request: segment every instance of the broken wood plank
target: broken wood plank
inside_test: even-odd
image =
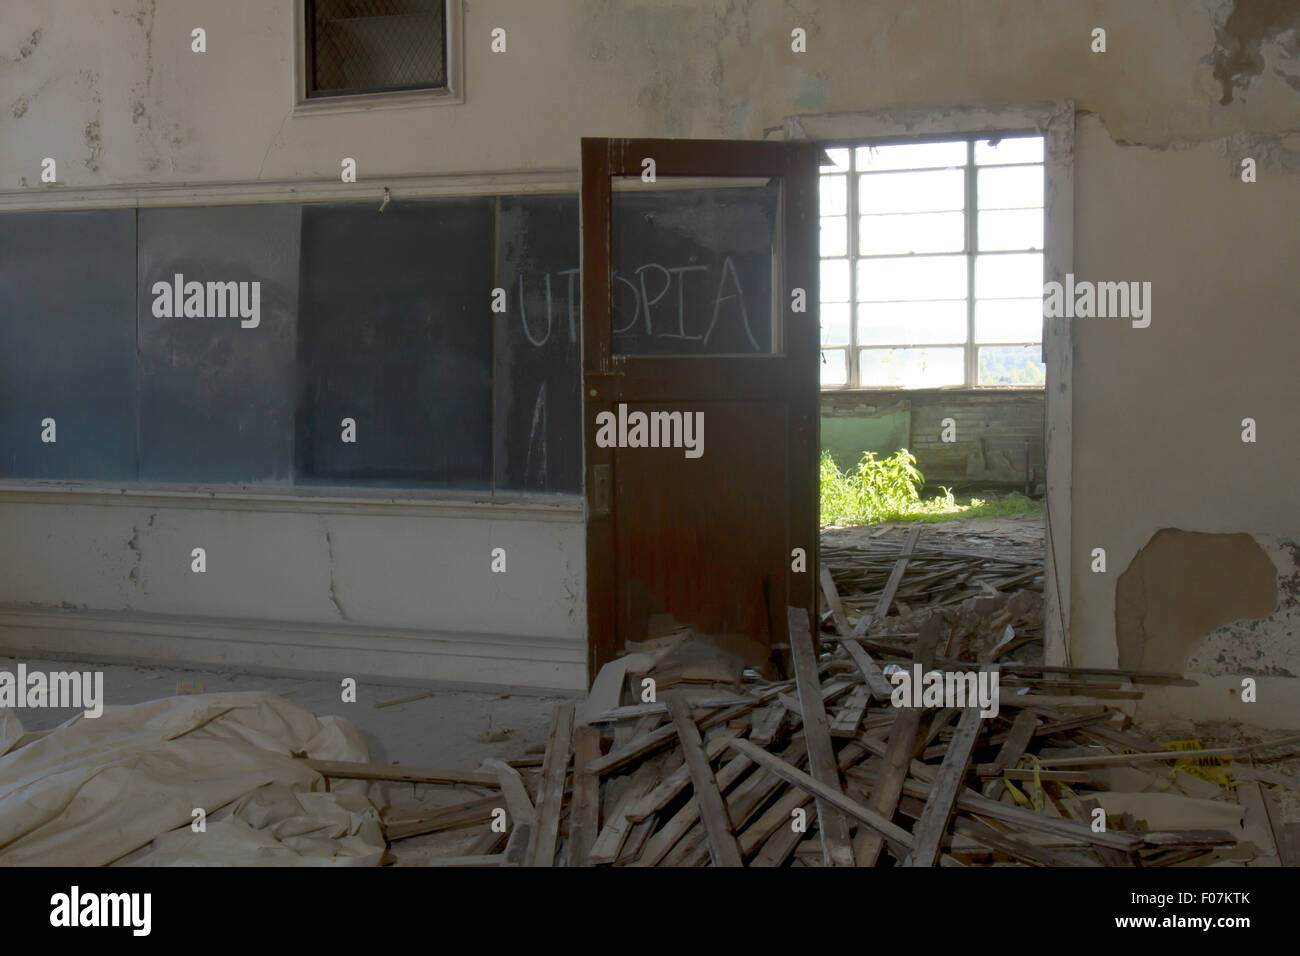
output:
[[[963,711],[947,753],[944,758],[918,824],[913,833],[915,845],[904,862],[904,867],[930,867],[936,864],[945,832],[981,726],[980,710],[976,707],[969,707]]]
[[[829,568],[825,563],[819,563],[819,577],[822,590],[832,614],[834,625],[839,634],[846,636],[852,631],[843,607],[840,597]]]
[[[777,735],[787,712],[787,708],[779,702],[767,705],[754,711],[749,739],[758,744],[766,746],[771,744]]]
[[[953,822],[954,831],[972,837],[991,849],[1035,866],[1052,867],[1103,867],[1102,863],[1082,853],[1039,847],[1018,839],[1014,835],[1001,832],[978,819],[958,817]]]
[[[655,786],[662,768],[662,757],[643,763],[633,774],[627,788],[607,816],[605,826],[601,830],[588,856],[591,865],[613,864],[620,856],[629,833],[635,825],[624,812]]]
[[[681,809],[650,837],[632,865],[639,867],[657,866],[673,848],[700,820],[700,807],[698,796],[692,796]],[[752,766],[752,761],[743,756],[735,756],[719,770],[716,780],[719,791],[725,790]]]
[[[1043,782],[1071,783],[1088,783],[1094,779],[1093,774],[1083,771],[1039,770],[1028,768],[1008,768],[1004,769],[993,764],[981,764],[972,768],[978,777],[1000,779],[1008,781],[1032,781],[1037,779]]]
[[[862,673],[873,695],[882,703],[890,702],[892,695],[892,685],[885,677],[882,670],[859,641],[850,638],[840,641]]]
[[[1010,673],[1023,674],[1055,674],[1121,678],[1133,683],[1146,683],[1170,686],[1199,686],[1197,682],[1175,672],[1160,672],[1124,669],[1041,665],[1009,661],[1004,663],[1004,670]]]
[[[575,706],[573,702],[565,702],[555,706],[544,760],[537,809],[537,820],[529,846],[528,859],[533,867],[553,867],[566,777],[570,760]]]
[[[724,803],[705,751],[699,730],[691,716],[690,708],[678,694],[669,694],[667,700],[670,715],[677,730],[703,822],[713,865],[739,867],[743,865]]]
[[[535,810],[518,771],[499,760],[487,759],[482,764],[497,773],[511,820],[511,830],[502,859],[502,865],[515,866],[524,864],[536,818]]]
[[[922,530],[919,526],[909,532],[902,549],[873,611],[869,617],[865,615],[860,619],[850,636],[859,637],[866,633],[869,627],[883,623],[892,604]]]
[[[594,761],[587,766],[586,773],[598,775],[607,774],[630,764],[646,755],[671,744],[677,739],[675,727],[670,723],[634,740]],[[699,720],[698,725],[702,731],[748,713],[762,702],[761,698],[746,701],[723,708]]]
[[[830,726],[831,735],[835,737],[852,737],[856,735],[871,697],[871,690],[865,686],[859,686],[852,691],[847,699],[833,717]]]
[[[789,607],[787,613],[790,645],[794,664],[799,702],[812,776],[824,789],[840,793],[840,780],[822,696],[822,690],[817,678],[817,656],[812,641],[811,629],[806,611],[800,608]],[[853,857],[847,819],[823,798],[819,796],[818,813],[826,866],[853,866]]]
[[[813,795],[813,797],[868,826],[905,851],[910,849],[913,844],[912,835],[870,809],[845,795],[841,790],[829,787],[814,778],[746,740],[737,738],[729,743],[730,747],[788,782]]]
[[[1051,758],[1039,761],[1042,767],[1058,766],[1100,765],[1131,762],[1175,760],[1214,756],[1228,756],[1297,743],[1300,743],[1300,735],[1293,735],[1253,744],[1186,751],[1171,750],[1156,752],[1120,754],[1087,755],[1083,756]]]
[[[652,814],[663,809],[680,794],[691,780],[689,767],[684,762],[681,767],[666,777],[652,790],[625,811],[628,818],[636,823],[641,822]],[[716,760],[726,749],[727,742],[741,733],[737,730],[728,728],[717,733],[705,743],[705,754],[710,761]]]
[[[1032,710],[1026,709],[1018,712],[1007,736],[994,760],[993,766],[1000,771],[1006,771],[1016,767],[1033,737],[1037,722],[1037,714]],[[983,795],[997,801],[1005,790],[1005,775],[1000,778],[986,782],[983,787]]]
[[[599,819],[599,798],[600,782],[599,778],[585,772],[586,765],[600,756],[600,732],[594,726],[581,725],[574,728],[574,762],[573,795],[570,813],[569,834],[566,852],[567,865],[581,867],[589,865],[588,855],[598,833]]]
[[[430,690],[424,690],[419,692],[393,699],[376,702],[374,708],[385,708],[428,698],[434,696],[434,691]]]
[[[504,854],[489,854],[485,855],[455,856],[430,856],[423,865],[434,867],[494,867],[503,865]]]
[[[963,812],[1003,822],[1014,827],[1051,833],[1129,853],[1142,845],[1142,839],[1138,836],[1120,831],[1093,832],[1089,826],[1059,817],[1052,817],[1027,809],[989,800],[973,790],[965,789],[958,792],[957,808]],[[917,797],[928,798],[931,785],[914,776],[905,781],[904,792]]]
[[[922,708],[902,708],[895,719],[889,738],[888,749],[881,755],[885,761],[885,770],[880,785],[872,792],[869,807],[887,819],[892,818],[916,747],[923,712]],[[942,627],[942,619],[932,614],[922,625],[914,651],[914,663],[920,664],[923,671],[931,667]],[[876,865],[884,844],[878,834],[861,829],[855,840],[854,849],[860,866],[870,867]]]
[[[815,804],[806,808],[806,815],[805,819],[806,831],[796,831],[793,827],[791,817],[787,816],[786,825],[778,829],[768,838],[759,852],[754,858],[752,866],[760,868],[782,866],[799,845],[808,837],[817,818],[817,810]]]
[[[322,760],[307,758],[299,758],[312,769],[328,778],[452,785],[457,784],[467,784],[494,788],[498,786],[498,778],[494,773],[456,770],[437,768]]]
[[[384,821],[384,831],[389,841],[397,841],[421,835],[483,824],[491,820],[493,810],[501,804],[500,794],[488,797],[465,801],[446,807],[439,808],[417,816]]]

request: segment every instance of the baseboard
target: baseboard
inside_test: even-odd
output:
[[[586,647],[583,639],[421,631],[332,624],[199,618],[74,609],[0,607],[0,651],[38,655],[47,653],[174,664],[188,664],[436,682],[440,684],[499,685],[567,691],[586,688]]]

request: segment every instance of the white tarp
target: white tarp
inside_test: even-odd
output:
[[[259,692],[180,696],[131,706],[107,707],[99,718],[75,717],[43,737],[14,750],[23,733],[16,711],[0,711],[0,865],[378,865],[385,849],[372,787],[360,782],[326,781],[293,754],[328,760],[369,761],[368,749],[358,731],[343,718],[317,716],[272,694]],[[205,832],[193,832],[196,807],[205,812]]]

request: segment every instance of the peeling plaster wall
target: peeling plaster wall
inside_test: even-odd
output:
[[[1184,671],[1195,656],[1206,672],[1271,673],[1294,675],[1266,662],[1272,657],[1258,641],[1252,641],[1260,623],[1278,608],[1277,568],[1252,536],[1244,534],[1209,534],[1164,528],[1141,549],[1117,582],[1116,632],[1120,667],[1160,671]],[[1212,645],[1192,655],[1204,643]]]
[[[7,0],[0,28],[0,199],[69,186],[337,178],[341,156],[357,158],[362,188],[399,174],[576,169],[583,135],[760,138],[793,114],[1002,104],[1072,98],[1080,111],[1075,160],[1075,273],[1084,278],[1153,282],[1152,327],[1136,331],[1115,320],[1079,320],[1075,327],[1071,649],[1077,664],[1116,665],[1115,599],[1117,575],[1160,528],[1300,538],[1293,469],[1300,456],[1295,216],[1300,205],[1300,41],[1294,0],[816,0],[736,0],[701,5],[655,0],[576,0],[562,4],[472,0],[466,5],[465,105],[292,116],[291,5],[261,1]],[[43,156],[57,157],[62,187],[36,186]],[[1239,442],[1240,420],[1248,415],[1260,423],[1258,444]],[[188,33],[196,25],[207,29],[209,53],[191,54]],[[1259,182],[1247,186],[1238,179],[1242,156],[1258,160]],[[509,53],[489,53],[488,30],[507,28]],[[1091,54],[1088,35],[1096,25],[1107,29],[1108,53]],[[1105,547],[1111,572],[1091,574],[1090,551]],[[790,53],[789,31],[807,29],[809,53]],[[221,525],[219,514],[193,512],[195,529]],[[300,545],[325,548],[315,527]]]
[[[895,0],[865,4],[857,0],[742,0],[705,4],[649,0],[577,0],[560,4],[473,0],[466,5],[466,105],[292,117],[291,8],[289,2],[181,0],[7,0],[0,38],[0,190],[36,184],[42,156],[59,158],[62,181],[69,185],[337,177],[340,157],[357,157],[361,177],[430,172],[576,167],[581,135],[758,137],[789,114],[823,111],[982,105],[1069,98],[1102,117],[1115,141],[1151,145],[1202,141],[1245,131],[1272,132],[1297,126],[1296,32],[1283,26],[1290,0],[1251,0],[1252,15],[1233,19],[1231,4],[1192,0],[1041,0]],[[497,25],[508,30],[508,53],[491,54],[487,33]],[[808,54],[791,53],[788,34],[795,25],[808,30]],[[1089,52],[1089,32],[1099,24],[1108,30],[1108,53]],[[208,53],[190,53],[190,29],[207,29]],[[1232,105],[1222,107],[1227,77]]]

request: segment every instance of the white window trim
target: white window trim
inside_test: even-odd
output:
[[[1041,341],[979,342],[976,337],[974,272],[977,256],[1028,253],[1046,254],[1044,249],[1004,250],[977,250],[975,236],[980,210],[972,205],[975,174],[982,168],[1009,168],[1003,165],[982,167],[975,164],[973,153],[975,146],[985,133],[952,134],[952,142],[965,143],[966,155],[962,169],[967,184],[962,212],[965,241],[963,251],[932,254],[965,258],[968,275],[968,287],[965,299],[966,317],[966,341],[962,343],[901,342],[865,345],[859,341],[858,310],[863,301],[850,291],[850,342],[820,345],[823,360],[828,363],[839,361],[844,365],[844,384],[822,384],[822,393],[845,391],[923,391],[929,389],[1005,390],[1010,389],[1043,389],[1042,385],[1019,383],[984,384],[979,381],[979,353],[982,348],[1013,347],[1041,347]],[[939,385],[869,384],[861,380],[861,355],[868,350],[962,348],[963,381]],[[856,269],[862,258],[886,258],[878,255],[863,257],[857,252],[859,184],[863,171],[855,169],[846,182],[848,231],[846,255],[821,258],[822,262],[834,259],[849,262],[851,290],[856,288]],[[828,149],[854,150],[862,146],[893,145],[889,142],[855,140],[825,144]],[[995,132],[1003,137],[1042,134],[1038,131],[1006,129]],[[1029,163],[1015,163],[1008,166],[1045,166],[1045,161]],[[857,162],[850,158],[851,169]]]
[[[1075,121],[1073,100],[1007,106],[811,114],[790,116],[771,135],[789,140],[838,141],[910,135],[988,133],[1009,129],[1037,129],[1045,135],[1045,281],[1063,281],[1066,274],[1073,272],[1074,208],[1073,154]],[[1047,477],[1045,611],[1045,657],[1049,664],[1070,664],[1072,441],[1072,329],[1068,318],[1044,319],[1043,356],[1046,366],[1045,407]]]
[[[447,0],[445,29],[447,60],[446,67],[447,87],[439,90],[410,90],[312,98],[307,98],[305,3],[301,0],[292,0],[292,34],[294,65],[294,86],[292,110],[294,116],[329,114],[400,108],[464,104],[464,0]]]

